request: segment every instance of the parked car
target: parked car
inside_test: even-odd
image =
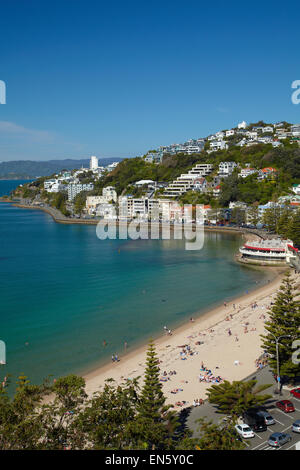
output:
[[[244,423],[249,425],[249,426],[253,431],[260,432],[266,431],[267,429],[264,418],[258,414],[257,410],[254,410],[250,409],[245,412],[244,411],[243,417]]]
[[[290,434],[289,434],[277,432],[272,434],[271,434],[268,441],[268,444],[273,447],[279,447],[290,441],[292,439]]]
[[[239,424],[235,426],[236,431],[244,438],[251,438],[255,436],[254,432],[251,429],[247,424]]]
[[[295,411],[295,409],[292,402],[288,400],[283,400],[276,402],[276,406],[280,409],[286,413],[293,412]]]
[[[300,399],[300,387],[296,388],[290,391],[290,394],[294,396],[295,397]]]
[[[259,410],[257,413],[258,415],[263,417],[267,426],[272,425],[276,423],[273,417],[265,410]]]
[[[296,420],[292,425],[292,431],[298,433],[300,433],[300,419]]]

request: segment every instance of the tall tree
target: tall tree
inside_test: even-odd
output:
[[[155,349],[154,343],[151,340],[148,347],[145,373],[143,386],[139,398],[139,402],[137,408],[138,414],[132,428],[137,428],[141,436],[144,435],[146,448],[164,448],[166,445],[171,447],[171,436],[174,432],[177,426],[177,420],[174,413],[170,410],[171,406],[165,404],[166,400],[162,390],[162,384],[159,379],[160,371],[158,358]]]
[[[295,246],[300,248],[300,209],[297,210],[297,211],[291,218],[288,231],[288,235],[293,241]]]
[[[262,216],[262,221],[267,228],[269,232],[276,232],[276,230],[278,222],[280,215],[280,210],[281,209],[276,206],[265,209]]]
[[[291,212],[288,208],[284,208],[279,217],[277,223],[276,227],[276,231],[280,236],[284,238],[288,238],[290,233],[290,226]]]
[[[265,324],[266,333],[262,337],[262,343],[264,350],[270,354],[269,364],[274,373],[277,373],[276,339],[279,341],[278,348],[280,371],[280,375],[286,375],[293,378],[300,374],[300,364],[293,364],[292,357],[294,352],[292,347],[293,341],[299,339],[300,321],[300,305],[297,299],[298,295],[295,291],[295,284],[288,271],[278,292],[274,303],[270,310],[270,318]]]
[[[141,391],[139,409],[140,415],[146,418],[150,418],[158,422],[161,418],[162,410],[165,410],[165,398],[162,389],[162,384],[159,379],[160,371],[158,358],[155,349],[154,343],[150,341],[147,353],[146,365],[144,381],[143,387]]]
[[[247,212],[247,216],[248,222],[252,225],[257,226],[260,220],[258,207],[257,204],[253,204],[248,210]]]

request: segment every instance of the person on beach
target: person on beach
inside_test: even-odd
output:
[[[115,357],[116,356],[112,355],[112,362],[115,362]]]

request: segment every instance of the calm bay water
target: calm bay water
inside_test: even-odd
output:
[[[55,223],[50,216],[40,211],[23,210],[0,202],[0,338],[7,344],[7,366],[2,366],[2,373],[10,373],[15,376],[24,373],[37,383],[50,374],[57,376],[73,372],[87,371],[108,360],[113,352],[122,354],[124,342],[128,343],[128,351],[162,333],[164,324],[172,328],[183,323],[192,315],[203,312],[226,299],[232,298],[267,281],[262,271],[247,268],[236,263],[232,257],[240,244],[239,237],[229,234],[207,234],[203,250],[197,251],[186,251],[182,241],[121,240],[101,241],[96,237],[95,226],[68,226]],[[0,180],[0,194],[6,194],[20,183]],[[102,346],[105,339],[107,346]]]

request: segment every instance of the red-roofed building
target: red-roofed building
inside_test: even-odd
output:
[[[260,170],[259,169],[258,179],[263,180],[261,179],[265,179],[271,176],[274,176],[278,171],[278,170],[272,167],[266,167]]]
[[[218,197],[220,194],[221,190],[221,186],[219,185],[217,185],[213,190],[213,195],[214,197]]]

